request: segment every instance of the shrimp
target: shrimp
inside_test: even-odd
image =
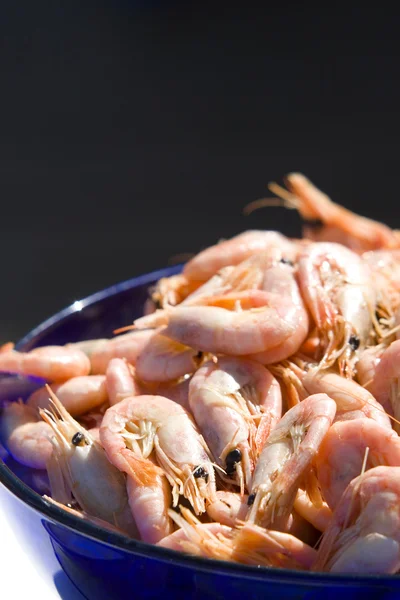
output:
[[[316,529],[322,532],[326,530],[332,518],[332,512],[328,505],[324,501],[320,506],[316,506],[309,498],[305,490],[299,489],[294,504],[294,508],[296,512],[312,525]]]
[[[396,420],[400,420],[400,366],[399,362],[400,356],[400,340],[396,340],[384,351],[376,367],[374,376],[368,388],[373,395],[386,411],[390,415],[394,416]],[[398,423],[394,423],[394,427],[398,433],[400,431]]]
[[[107,410],[100,429],[100,439],[109,459],[117,468],[131,476],[137,486],[146,486],[153,475],[164,472],[171,486],[174,506],[178,503],[179,494],[185,496],[198,514],[205,512],[205,500],[213,500],[215,496],[215,473],[209,457],[209,451],[202,437],[197,430],[189,414],[180,406],[164,397],[143,395],[127,398]],[[151,455],[153,448],[158,463],[163,470],[142,462]]]
[[[47,465],[52,497],[63,504],[72,495],[84,511],[93,516],[104,520],[116,526],[133,537],[138,537],[137,528],[129,507],[125,479],[118,469],[108,461],[105,451],[78,422],[72,418],[53,392],[48,388],[52,401],[52,409],[40,409],[40,414],[43,419],[53,431],[53,436],[51,440],[53,447],[53,453]]]
[[[217,463],[226,470],[227,475],[233,478],[240,487],[242,495],[245,488],[249,489],[252,474],[257,459],[266,439],[281,417],[282,407],[280,387],[277,381],[266,368],[256,362],[239,358],[222,357],[216,362],[210,361],[197,371],[192,378],[189,388],[189,402],[192,413]]]
[[[179,304],[183,301],[200,286],[201,282],[193,281],[189,280],[184,274],[180,274],[160,279],[150,290],[152,300],[156,308],[165,308]]]
[[[261,255],[254,258],[253,264],[246,265],[258,289],[248,289],[236,291],[222,296],[211,296],[208,302],[201,298],[202,306],[177,306],[169,312],[169,319],[164,334],[181,343],[204,352],[229,354],[238,356],[251,355],[264,364],[275,362],[289,356],[299,348],[308,333],[308,315],[300,295],[293,269],[290,265],[272,260],[269,255]]]
[[[383,407],[375,398],[372,394],[354,381],[341,377],[337,374],[332,372],[321,372],[316,369],[311,369],[307,372],[303,371],[292,364],[295,374],[293,380],[303,398],[310,394],[325,393],[336,403],[337,409],[335,421],[356,419],[363,418],[369,418],[374,420],[383,426],[391,430],[392,428],[390,420]],[[292,378],[289,373],[287,378]],[[297,375],[300,379],[295,379]]]
[[[306,246],[299,258],[299,281],[302,295],[325,342],[325,353],[320,366],[329,366],[339,357],[339,366],[346,375],[347,368],[352,376],[352,366],[351,359],[359,348],[365,347],[372,329],[372,319],[371,314],[374,310],[376,300],[373,286],[371,286],[369,269],[356,254],[340,245],[331,243],[317,243]]]
[[[339,573],[373,574],[396,573],[400,568],[400,467],[381,466],[372,469],[352,480],[346,489],[333,514],[332,522],[324,533],[312,571],[327,571]]]
[[[0,353],[0,370],[39,377],[52,382],[61,382],[69,379],[75,377],[88,375],[90,371],[90,362],[87,356],[78,348],[58,346],[47,346],[34,349],[26,353],[13,350]]]
[[[300,482],[307,475],[311,468],[311,463],[319,448],[334,418],[336,410],[336,404],[325,394],[316,394],[309,397],[289,410],[284,416],[269,436],[258,460],[255,470],[248,502],[249,506],[248,520],[266,527],[273,524],[275,529],[285,526],[293,506]]]
[[[169,515],[181,529],[162,541],[159,545],[173,549],[179,549],[198,556],[232,561],[249,565],[266,566],[275,566],[300,569],[309,569],[316,557],[316,551],[293,536],[289,534],[276,531],[268,531],[251,523],[246,523],[236,528],[230,528],[219,523],[203,524],[191,514],[188,510],[181,507],[181,515],[172,510]]]
[[[299,173],[291,173],[285,178],[289,193],[275,184],[270,185],[270,189],[279,196],[283,198],[287,207],[297,209],[305,221],[304,232],[304,237],[317,241],[323,241],[340,243],[357,252],[372,250],[383,248],[394,249],[400,246],[399,232],[391,229],[386,225],[356,214],[335,203],[325,194],[318,189],[305,177]]]
[[[202,251],[184,265],[183,275],[190,280],[201,281],[206,281],[224,267],[229,266],[235,266],[251,256],[276,248],[282,252],[282,257],[288,260],[295,260],[297,250],[296,245],[287,238],[279,233],[274,231],[270,231],[248,230],[228,240],[223,241]]]
[[[238,520],[244,520],[248,510],[247,500],[249,496],[245,494],[241,495],[237,493],[226,491],[216,491],[216,501],[207,504],[207,514],[212,520],[227,526],[232,527],[236,525]]]
[[[323,495],[331,510],[336,506],[348,484],[363,471],[380,465],[393,466],[400,466],[400,438],[395,432],[383,427],[371,419],[357,419],[349,421],[337,422],[330,429],[322,443],[315,462],[318,480]]]
[[[112,339],[103,341],[93,348],[90,354],[91,374],[105,374],[108,364],[112,358],[125,358],[131,364],[135,364],[136,360],[138,356],[149,340],[155,333],[154,329],[145,329],[138,331],[131,331],[123,335],[119,335]]]
[[[0,438],[5,447],[14,459],[20,463],[34,469],[45,469],[48,460],[52,453],[52,446],[50,439],[52,432],[51,428],[40,420],[33,409],[27,406],[21,401],[8,403],[3,406],[0,422]]]
[[[382,345],[368,347],[362,352],[356,366],[356,376],[359,384],[369,390],[371,384],[381,357],[385,349]]]
[[[166,382],[177,379],[187,374],[194,372],[202,361],[203,357],[201,352],[171,339],[163,334],[165,331],[161,329],[161,332],[154,335],[149,339],[147,344],[143,347],[137,357],[136,364],[136,373],[139,379],[149,382]]]
[[[97,376],[91,375],[75,377],[63,383],[50,385],[51,389],[56,393],[59,400],[72,416],[80,416],[103,404],[108,398],[105,380],[105,376],[101,375]],[[35,409],[44,408],[49,408],[49,395],[46,386],[35,391],[27,400],[27,405]]]

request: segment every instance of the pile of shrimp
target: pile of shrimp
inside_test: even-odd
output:
[[[400,339],[400,234],[387,226],[354,214],[333,202],[302,175],[293,173],[286,178],[287,190],[273,183],[271,189],[285,206],[298,210],[305,223],[302,239],[290,239],[275,231],[248,231],[203,250],[186,263],[181,274],[159,280],[151,290],[142,316],[116,333],[115,337],[39,348],[23,354],[7,344],[0,350],[0,370],[38,376],[50,382],[23,401],[6,404],[1,415],[1,441],[14,459],[35,471],[48,501],[109,530],[156,545],[198,556],[258,566],[347,573],[397,573],[400,569]],[[266,200],[250,205],[249,210],[275,201]]]

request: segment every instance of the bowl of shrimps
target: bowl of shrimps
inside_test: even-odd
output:
[[[132,593],[137,597],[156,598],[166,592],[173,598],[321,598],[340,593],[343,598],[396,598],[400,593],[400,424],[400,234],[387,226],[354,214],[333,202],[303,176],[295,173],[286,177],[286,188],[270,185],[284,206],[297,209],[304,221],[303,236],[295,240],[275,231],[249,230],[197,253],[188,263],[124,282],[74,304],[36,328],[15,346],[11,342],[0,349],[0,435],[3,459],[0,463],[1,504],[34,554],[55,553],[64,571],[88,599],[121,599]],[[47,549],[42,553],[33,552],[40,545]]]

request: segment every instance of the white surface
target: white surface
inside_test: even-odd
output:
[[[16,600],[31,598],[38,598],[45,600],[84,600],[83,596],[76,590],[61,569],[55,557],[53,565],[49,572],[43,575],[38,572],[12,530],[6,519],[6,515],[0,508],[0,556],[1,590],[6,590],[10,596]]]

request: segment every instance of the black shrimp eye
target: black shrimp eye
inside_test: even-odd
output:
[[[198,351],[194,358],[197,360],[202,360],[204,353],[202,351]]]
[[[281,263],[286,264],[291,266],[295,266],[294,265],[293,261],[290,260],[286,258],[281,258],[280,261]]]
[[[87,443],[86,442],[86,439],[84,435],[80,432],[78,432],[74,434],[71,441],[74,446],[78,446],[83,442]]]
[[[226,458],[226,471],[228,475],[230,475],[234,474],[235,470],[235,465],[240,462],[242,458],[242,454],[240,450],[239,449],[235,449],[230,452],[229,453]]]
[[[248,506],[252,506],[254,502],[256,495],[257,494],[253,493],[248,496],[247,504]]]
[[[195,471],[193,472],[193,476],[196,478],[204,478],[204,479],[207,484],[209,477],[209,475],[206,470],[202,467],[197,467]]]
[[[359,337],[353,334],[350,337],[348,342],[350,347],[355,351],[359,348],[360,345],[360,341]]]
[[[305,220],[305,226],[309,228],[315,230],[321,229],[324,225],[323,221],[319,219],[308,219],[310,220]]]

